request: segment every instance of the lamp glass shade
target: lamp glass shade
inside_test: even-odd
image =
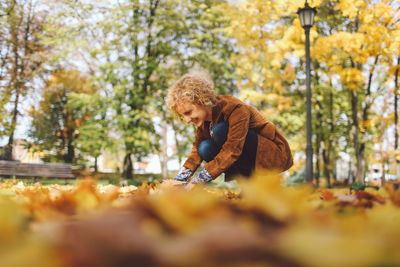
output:
[[[303,8],[299,9],[297,13],[299,16],[301,23],[302,27],[312,27],[314,22],[314,17],[317,12],[316,12],[315,8],[312,8],[307,5]]]

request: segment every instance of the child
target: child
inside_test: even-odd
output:
[[[197,73],[183,75],[168,91],[167,100],[168,108],[189,123],[195,124],[197,128],[196,136],[191,153],[178,174],[174,179],[180,181],[187,181],[196,170],[203,160],[207,162],[201,172],[195,177],[191,179],[191,183],[206,183],[225,173],[225,180],[231,180],[234,175],[250,176],[256,167],[273,170],[285,171],[293,165],[293,158],[288,143],[274,124],[268,120],[255,108],[232,96],[224,95],[216,95],[213,83],[203,74]]]

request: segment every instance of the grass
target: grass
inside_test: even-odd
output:
[[[96,184],[102,184],[104,185],[109,184],[113,184],[117,185],[126,180],[125,184],[138,186],[139,185],[146,181],[149,182],[157,180],[158,181],[162,180],[160,174],[134,174],[132,179],[125,180],[120,174],[116,173],[101,173],[79,172],[75,172],[76,179],[51,178],[45,177],[37,178],[29,177],[19,178],[21,177],[13,178],[0,177],[0,181],[21,181],[26,184],[30,184],[39,183],[43,185],[58,184],[62,185],[69,184],[76,184],[81,180],[87,178],[92,178],[96,180]]]

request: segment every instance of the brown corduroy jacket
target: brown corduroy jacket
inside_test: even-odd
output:
[[[211,176],[214,179],[227,169],[238,159],[242,152],[243,147],[248,130],[251,129],[257,133],[258,137],[258,142],[256,158],[256,169],[260,168],[272,170],[284,171],[289,169],[293,164],[293,160],[289,145],[275,125],[264,117],[257,109],[232,96],[222,95],[217,97],[217,104],[212,111],[212,120],[211,125],[215,125],[221,122],[228,122],[229,126],[227,139],[220,151],[213,160],[205,164],[205,168]],[[196,136],[191,153],[185,163],[184,166],[194,172],[202,162],[201,158],[198,153],[198,147],[203,140],[212,139],[209,130],[205,124],[197,128]]]

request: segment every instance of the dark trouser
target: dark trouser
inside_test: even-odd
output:
[[[249,130],[246,138],[242,153],[237,161],[232,164],[225,172],[225,180],[231,180],[234,176],[239,175],[246,176],[246,177],[250,176],[255,166],[256,155],[258,142],[258,138],[256,133],[252,130]],[[208,139],[201,142],[198,149],[198,152],[201,158],[207,162],[208,162],[214,159],[221,149],[227,138],[229,126],[227,122],[221,122],[216,125],[212,130],[213,134],[212,139]]]

